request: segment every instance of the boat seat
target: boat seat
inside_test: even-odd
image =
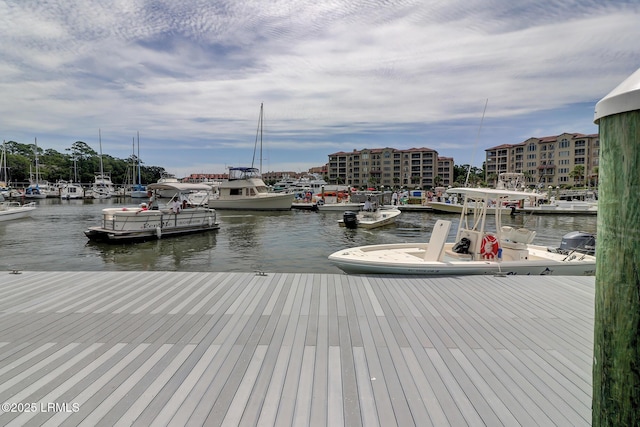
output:
[[[501,227],[501,246],[505,248],[518,249],[523,249],[527,247],[527,245],[531,243],[535,237],[537,231],[530,230],[523,228],[515,229],[511,227]]]
[[[451,221],[443,220],[437,220],[434,226],[423,258],[428,261],[442,261],[444,256],[444,251],[446,240],[448,236],[451,225]]]
[[[457,241],[459,241],[463,238],[469,239],[471,243],[469,247],[469,254],[475,259],[479,259],[482,240],[483,234],[479,231],[466,229],[462,229],[458,231]]]

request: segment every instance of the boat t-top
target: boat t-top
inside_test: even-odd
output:
[[[340,250],[330,255],[329,260],[347,273],[355,274],[451,275],[513,274],[540,275],[595,275],[595,256],[576,251],[565,253],[550,250],[546,247],[531,244],[535,236],[535,231],[524,228],[512,228],[501,224],[501,209],[495,210],[495,215],[486,215],[491,206],[500,205],[505,201],[521,196],[522,192],[507,190],[476,188],[457,188],[450,190],[465,196],[455,242],[446,243],[452,222],[447,220],[437,220],[428,243],[405,243],[364,246]],[[488,227],[487,218],[493,218],[493,227]]]

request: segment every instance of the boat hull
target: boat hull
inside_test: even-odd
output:
[[[168,210],[145,210],[138,208],[109,208],[103,210],[103,220],[101,226],[91,227],[84,232],[91,241],[114,242],[139,241],[154,240],[167,237],[206,232],[219,229],[219,224],[216,220],[215,210],[205,208],[185,209],[176,214]]]
[[[284,194],[270,193],[264,196],[248,197],[241,196],[234,198],[210,198],[208,202],[208,206],[215,209],[234,210],[290,210],[293,202],[293,194]]]
[[[2,202],[0,205],[0,221],[6,221],[18,219],[28,217],[35,211],[36,207],[35,203],[29,203],[24,205],[20,205],[16,202]]]
[[[564,206],[544,205],[537,207],[526,207],[517,209],[517,213],[532,214],[555,215],[597,215],[598,211],[597,206],[575,205]]]
[[[586,276],[595,274],[595,257],[583,254],[575,254],[568,256],[562,254],[550,253],[543,247],[532,246],[530,250],[530,259],[514,261],[480,260],[464,260],[445,256],[442,261],[428,261],[423,259],[428,244],[405,244],[376,245],[342,250],[329,255],[329,260],[339,268],[349,274],[381,274],[441,276],[476,275],[545,275]],[[454,244],[450,243],[446,245],[449,251]]]
[[[388,209],[373,213],[360,212],[357,216],[357,224],[356,228],[372,229],[374,228],[383,227],[395,223],[396,218],[401,214],[401,211],[396,209]],[[344,227],[346,226],[344,218],[338,221],[340,227]]]

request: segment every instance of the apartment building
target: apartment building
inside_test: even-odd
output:
[[[381,186],[390,187],[414,187],[428,188],[451,185],[454,178],[454,159],[447,157],[439,157],[435,150],[428,148],[414,148],[403,150],[388,147],[382,148],[355,150],[351,152],[341,152],[330,154],[327,169],[329,182],[343,184],[355,187]]]
[[[536,185],[540,187],[584,185],[588,182],[595,182],[597,174],[600,147],[599,134],[564,133],[559,135],[540,138],[530,138],[523,142],[516,144],[506,144],[486,149],[485,169],[487,181],[495,180],[500,173],[507,172],[524,173],[530,186]],[[572,177],[572,172],[577,165],[582,165],[584,173],[583,177]]]

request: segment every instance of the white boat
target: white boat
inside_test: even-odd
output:
[[[363,208],[364,202],[351,201],[351,191],[343,187],[340,189],[335,189],[333,190],[320,192],[315,194],[315,199],[319,211],[339,211],[343,212],[349,210],[354,210],[358,211]]]
[[[207,191],[210,187],[203,184],[171,183],[162,184],[156,183],[148,186],[149,191],[157,191],[164,190],[172,192],[173,196],[166,205],[153,209],[147,209],[146,203],[133,207],[106,208],[102,210],[102,225],[88,228],[84,234],[91,240],[109,242],[139,241],[159,239],[164,237],[205,232],[218,229],[219,225],[215,210],[202,205],[190,205],[188,199],[189,194],[195,191]]]
[[[110,172],[106,173],[104,171],[102,156],[101,135],[99,130],[100,158],[99,156],[100,166],[100,172],[95,173],[94,181],[92,185],[92,197],[95,199],[107,199],[112,197],[115,193],[115,189],[111,180]]]
[[[402,212],[396,208],[378,208],[380,209],[368,210],[362,210],[358,212],[349,211],[345,212],[342,219],[338,220],[339,226],[350,228],[360,228],[371,229],[386,226],[394,223],[396,219]]]
[[[208,203],[210,207],[217,209],[252,210],[290,210],[293,202],[294,197],[294,193],[276,193],[268,192],[266,185],[262,179],[258,168],[240,167],[233,167],[229,169],[229,177],[227,181],[222,181],[217,188],[217,192],[209,199]]]
[[[464,210],[464,203],[448,202],[430,202],[428,206],[435,212],[455,214],[459,214]],[[498,209],[503,214],[507,214],[513,211],[511,201],[499,208],[490,200],[489,206],[486,210],[486,215],[494,215]],[[480,211],[485,207],[477,205],[467,207],[466,212],[468,214],[472,214],[476,210]]]
[[[317,204],[318,210],[323,212],[330,211],[361,210],[363,203],[350,202],[330,203],[322,203],[322,201],[318,201]]]
[[[25,189],[24,193],[24,197],[28,199],[42,199],[47,198],[50,192],[49,183],[40,179],[39,168],[39,158],[38,151],[37,138],[35,138],[35,146],[34,150],[35,158],[35,180],[31,174],[31,168],[30,171],[30,185]]]
[[[279,193],[269,192],[261,176],[261,169],[255,168],[252,161],[252,167],[229,167],[229,175],[227,180],[220,183],[214,196],[208,202],[209,206],[218,209],[251,210],[290,210],[294,199],[294,193]],[[261,104],[256,141],[254,149],[254,161],[258,140],[260,143],[260,164],[262,157],[263,104]]]
[[[84,190],[82,186],[73,182],[59,181],[58,183],[60,198],[65,200],[76,199],[82,199],[84,196]]]
[[[454,243],[446,243],[452,221],[437,220],[428,243],[407,243],[374,245],[343,249],[330,255],[329,260],[345,272],[353,274],[450,275],[512,274],[555,275],[595,275],[595,256],[575,251],[568,254],[549,251],[546,247],[531,244],[535,236],[535,231],[522,228],[516,229],[501,226],[501,210],[497,210],[495,215],[488,217],[495,219],[494,229],[490,231],[485,228],[487,217],[487,208],[482,208],[469,215],[463,210]],[[518,192],[507,190],[472,188],[456,188],[455,191],[465,195],[465,206],[491,199],[501,202],[517,196]]]
[[[31,202],[24,204],[20,204],[19,202],[11,201],[4,201],[0,203],[0,221],[4,221],[22,218],[30,216],[36,208],[36,202]]]
[[[0,159],[0,201],[11,198],[11,189],[9,185],[9,177],[7,164],[6,143],[7,142],[3,141],[2,149],[2,153]]]
[[[561,200],[557,201],[553,200],[548,204],[542,204],[538,206],[527,206],[519,207],[516,211],[528,214],[549,214],[582,215],[597,215],[598,211],[598,207],[597,202],[571,201],[565,201]]]
[[[110,173],[106,173],[96,173],[94,179],[92,186],[92,197],[95,199],[106,199],[110,198],[115,194],[115,190],[113,184],[111,180]]]
[[[179,183],[179,181],[174,174],[163,172],[157,182],[159,184],[172,184]],[[173,196],[172,190],[161,190],[157,192],[158,197],[165,198],[169,198]]]
[[[28,186],[24,192],[24,197],[27,199],[43,199],[47,198],[48,194],[47,190],[45,188],[41,188],[39,184],[36,183]]]

